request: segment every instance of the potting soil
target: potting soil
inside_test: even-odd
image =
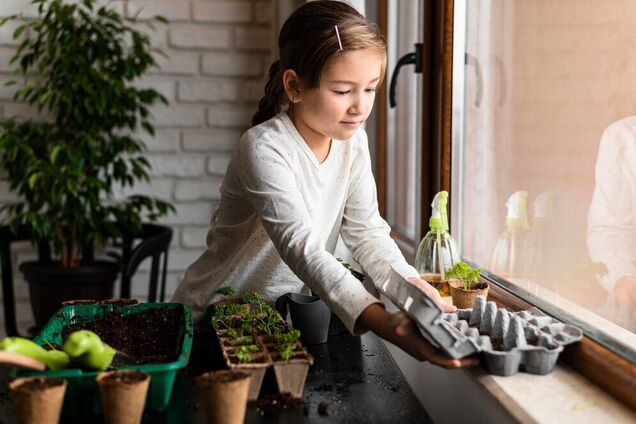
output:
[[[117,350],[136,358],[128,361],[139,364],[172,362],[178,358],[177,350],[179,339],[181,312],[175,309],[149,309],[136,314],[122,315],[114,312],[94,321],[66,326],[62,330],[62,340],[66,340],[69,334],[76,330],[85,329],[93,331],[106,343]]]

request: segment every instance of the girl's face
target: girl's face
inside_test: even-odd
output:
[[[310,145],[335,139],[344,140],[349,139],[368,117],[372,109],[375,97],[375,90],[380,80],[383,57],[376,52],[368,50],[358,50],[345,53],[329,65],[324,71],[318,88],[300,90],[299,102],[293,105],[293,119],[300,133]]]

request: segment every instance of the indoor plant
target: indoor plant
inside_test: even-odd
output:
[[[120,266],[115,262],[93,260],[93,245],[132,236],[141,230],[142,219],[152,221],[174,209],[169,203],[142,195],[132,195],[122,200],[114,199],[114,188],[132,187],[139,180],[148,181],[150,165],[144,154],[144,146],[137,134],[141,129],[153,134],[149,107],[157,102],[168,103],[155,89],[137,89],[133,83],[155,64],[148,37],[131,27],[132,20],[105,6],[97,8],[94,0],[81,0],[69,5],[60,0],[31,0],[38,7],[39,17],[20,25],[13,34],[15,40],[24,36],[11,61],[14,72],[23,78],[14,97],[47,112],[47,121],[10,117],[0,120],[0,171],[20,200],[0,207],[12,229],[26,230],[33,242],[49,242],[60,259],[52,263],[32,262],[23,264],[21,268],[30,284],[33,310],[39,312],[52,301],[45,299],[38,307],[34,286],[56,285],[51,292],[59,296],[59,302],[73,297],[73,292],[64,292],[64,282],[71,287],[99,281],[95,297],[109,297]]]
[[[458,262],[446,273],[449,283],[451,295],[453,303],[456,307],[461,309],[472,308],[475,300],[477,296],[482,296],[487,297],[488,289],[488,283],[479,281],[480,269],[478,268],[473,269],[467,264],[463,262]]]

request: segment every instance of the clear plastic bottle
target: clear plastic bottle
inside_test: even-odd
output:
[[[461,260],[458,251],[456,243],[448,230],[449,229],[446,208],[448,197],[448,192],[442,191],[435,196],[431,205],[432,209],[432,213],[429,222],[429,230],[422,240],[418,248],[415,259],[415,267],[422,278],[438,290],[442,296],[450,296],[450,289],[445,274],[453,265]]]

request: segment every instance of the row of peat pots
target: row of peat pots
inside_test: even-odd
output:
[[[111,424],[129,424],[141,422],[144,407],[151,378],[148,373],[128,370],[115,370],[99,373],[95,379],[98,388],[101,407],[105,423]],[[69,383],[66,379],[53,377],[19,377],[9,384],[17,424],[55,424],[59,422],[66,392]]]
[[[18,370],[10,386],[16,419],[20,423],[55,423],[68,417],[104,415],[105,422],[120,423],[140,423],[144,411],[163,411],[168,407],[177,372],[189,362],[193,339],[193,324],[188,306],[176,303],[155,303],[131,304],[123,302],[75,302],[58,310],[32,342],[42,351],[52,349],[63,352],[70,331],[87,330],[99,336],[102,342],[116,353],[108,365],[101,368],[88,368],[71,358],[70,364],[53,369],[49,366],[43,371]],[[200,395],[200,404],[210,422],[243,422],[248,401],[258,401],[266,372],[272,374],[266,381],[274,381],[281,397],[295,399],[302,397],[308,371],[314,360],[300,341],[301,331],[289,327],[276,310],[265,303],[262,297],[255,293],[245,293],[242,298],[215,305],[211,322],[226,369],[206,372],[195,377],[194,382]]]

